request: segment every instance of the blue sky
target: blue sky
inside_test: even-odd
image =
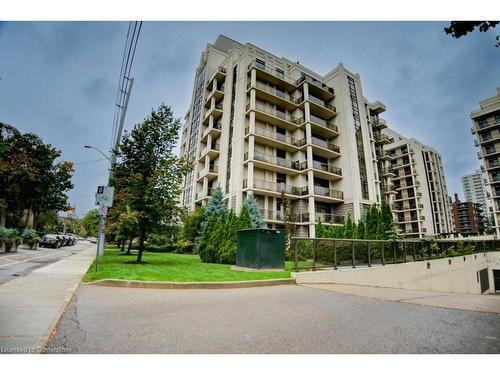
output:
[[[449,194],[462,193],[459,177],[480,167],[470,129],[470,112],[478,106],[478,101],[495,94],[495,88],[500,85],[500,48],[494,47],[497,30],[486,33],[477,32],[458,40],[445,35],[443,22],[149,22],[144,22],[132,71],[135,80],[126,121],[126,129],[142,120],[152,108],[164,102],[172,107],[177,117],[182,117],[188,107],[193,83],[194,72],[206,43],[214,41],[220,33],[242,42],[249,42],[280,56],[284,56],[324,75],[341,61],[350,70],[361,74],[365,96],[370,100],[381,100],[388,107],[384,116],[392,128],[408,137],[412,136],[440,151],[444,159]],[[12,124],[24,132],[36,132],[47,142],[62,150],[64,159],[79,162],[102,158],[96,151],[82,148],[87,143],[105,150],[109,149],[117,84],[128,22],[3,22],[0,27],[0,121]],[[75,187],[70,193],[70,202],[76,205],[80,215],[94,207],[93,194],[97,185],[106,183],[107,165],[105,161],[75,165],[74,181]]]

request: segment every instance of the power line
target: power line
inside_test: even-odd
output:
[[[90,163],[97,162],[105,160],[108,160],[105,158],[99,158],[101,159],[97,159],[84,161],[73,163],[73,166],[78,165]]]

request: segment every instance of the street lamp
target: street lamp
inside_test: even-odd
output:
[[[88,145],[84,145],[84,148],[93,149],[94,149],[100,153],[111,163],[112,163],[112,161],[106,154],[96,147]]]

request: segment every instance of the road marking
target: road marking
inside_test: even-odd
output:
[[[66,251],[66,249],[55,252],[52,252],[52,253],[32,258],[19,261],[18,261],[11,263],[0,265],[0,268],[5,267],[7,266],[31,261],[35,259],[38,259],[51,256],[57,253]]]

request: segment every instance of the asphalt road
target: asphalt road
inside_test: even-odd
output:
[[[81,285],[67,309],[50,344],[50,349],[75,353],[381,353],[500,353],[500,315],[415,305],[357,297],[324,290],[298,286],[283,286],[220,290],[164,290],[119,288]]]
[[[0,284],[7,282],[17,277],[25,276],[36,269],[50,264],[76,253],[88,247],[89,243],[88,241],[78,241],[75,245],[62,247],[58,249],[46,248],[39,248],[36,250],[30,250],[29,248],[19,247],[18,252],[14,253],[0,253]]]

